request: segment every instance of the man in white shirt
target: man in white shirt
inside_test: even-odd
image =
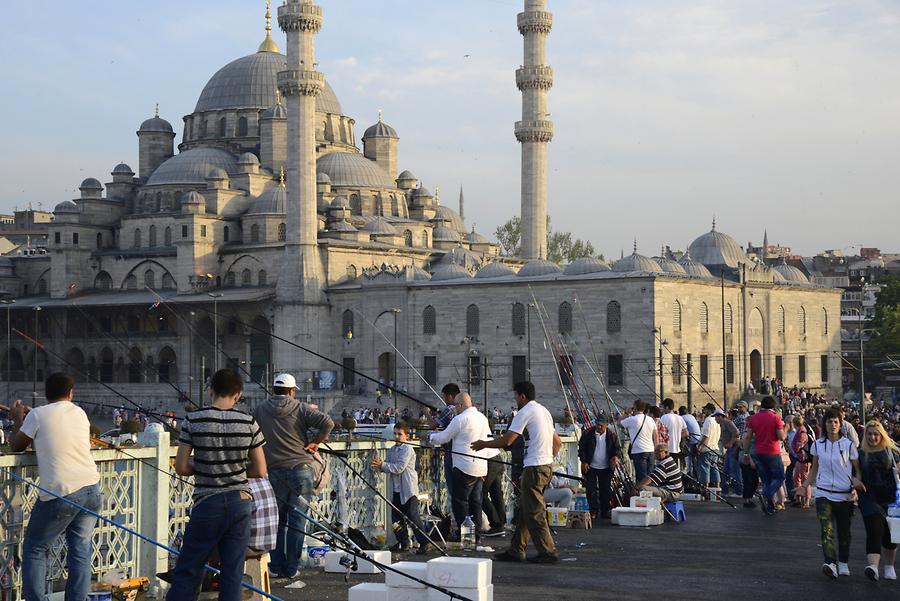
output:
[[[664,413],[660,418],[660,424],[667,429],[668,435],[668,453],[683,469],[684,457],[681,448],[682,443],[688,439],[689,433],[687,426],[684,419],[674,411],[674,400],[667,398],[662,401],[661,406]]]
[[[475,441],[489,439],[492,433],[487,418],[472,405],[472,399],[468,393],[461,393],[455,396],[456,415],[446,429],[431,434],[430,441],[432,445],[441,445],[452,442],[452,485],[451,504],[456,524],[461,525],[469,515],[475,523],[476,541],[481,538],[482,492],[483,481],[488,471],[485,452],[472,453],[470,446]]]
[[[634,402],[632,415],[621,420],[620,425],[627,430],[630,440],[630,447],[629,454],[633,462],[635,475],[634,480],[638,482],[642,481],[652,470],[654,463],[654,450],[658,440],[658,434],[655,420],[646,414],[646,403],[639,399]]]
[[[527,443],[520,486],[519,515],[508,549],[495,555],[497,561],[523,562],[529,538],[533,540],[539,554],[528,561],[535,563],[558,563],[555,544],[550,533],[544,501],[543,492],[551,480],[553,459],[563,446],[555,430],[552,416],[546,408],[536,402],[534,385],[530,382],[518,382],[514,388],[518,410],[507,431],[500,437],[492,441],[484,440],[473,442],[471,448],[477,452],[487,448],[506,448],[527,432]]]
[[[587,497],[592,518],[611,519],[611,482],[613,473],[619,466],[621,451],[620,443],[615,432],[609,429],[606,415],[597,415],[594,428],[584,430],[578,444],[578,453],[581,464],[582,475],[586,480]]]
[[[84,411],[72,403],[74,380],[66,374],[53,373],[45,381],[45,393],[48,404],[31,410],[27,415],[21,401],[17,400],[10,411],[15,430],[10,443],[12,452],[22,452],[31,444],[36,454],[41,486],[50,493],[42,492],[31,513],[23,544],[22,561],[23,596],[26,601],[40,601],[45,598],[46,579],[50,561],[50,549],[56,539],[65,531],[68,544],[67,560],[68,576],[64,601],[84,601],[89,595],[91,576],[91,543],[93,530],[97,520],[95,516],[64,501],[60,497],[96,513],[100,513],[102,502],[97,469],[90,452],[90,424]]]
[[[718,488],[719,482],[718,460],[719,456],[717,451],[721,432],[721,428],[715,416],[724,413],[711,403],[707,403],[703,409],[705,418],[701,432],[701,437],[697,446],[698,461],[697,468],[697,478],[703,488],[711,485]]]

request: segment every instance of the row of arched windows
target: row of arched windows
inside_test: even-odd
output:
[[[698,309],[698,326],[700,333],[705,334],[709,332],[709,308],[706,303],[701,302]],[[672,327],[674,332],[681,332],[683,327],[682,304],[677,299],[673,305],[673,312]],[[724,307],[724,333],[733,333],[733,309],[731,304],[727,303]],[[807,314],[804,306],[799,306],[797,318],[798,331],[800,335],[807,335]],[[778,334],[784,334],[786,330],[785,311],[784,306],[778,306],[776,313],[775,321]],[[822,335],[829,335],[828,310],[822,307]]]
[[[246,137],[248,134],[248,121],[246,117],[240,117],[238,120],[235,135],[237,137]],[[219,118],[218,129],[218,135],[222,138],[227,137],[227,121],[226,117]]]
[[[250,243],[260,243],[265,236],[265,226],[255,223],[250,227]],[[277,233],[277,237],[278,241],[282,242],[286,241],[286,223],[283,222],[278,224]]]
[[[157,273],[152,269],[147,268],[143,273],[142,278],[143,285],[155,289],[159,283],[161,289],[167,290],[176,288],[176,283],[173,277],[168,272],[164,272],[159,280],[157,278]],[[94,288],[101,290],[111,290],[113,287],[113,280],[109,273],[105,271],[101,271],[95,278],[94,283]],[[138,276],[131,272],[123,281],[122,288],[126,290],[138,290]]]
[[[249,269],[245,269],[240,272],[240,285],[243,287],[253,286],[253,272]],[[224,283],[225,287],[236,287],[238,281],[236,272],[230,271],[226,274]],[[263,287],[268,285],[267,270],[259,270],[256,275],[256,286]]]
[[[157,233],[157,229],[155,225],[151,225],[148,230],[148,248],[155,248],[158,244]],[[133,248],[141,248],[143,243],[142,236],[142,230],[139,228],[135,228],[133,238]],[[172,228],[167,226],[164,230],[163,237],[163,246],[168,247],[172,246]],[[98,234],[97,244],[99,249],[102,242],[102,238],[100,234]]]

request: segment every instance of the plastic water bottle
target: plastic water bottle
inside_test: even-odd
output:
[[[310,561],[307,542],[304,541],[302,548],[299,564],[301,568],[305,568],[310,567]]]
[[[463,549],[468,550],[474,550],[476,546],[475,531],[475,525],[471,516],[467,516],[460,527],[460,542]]]

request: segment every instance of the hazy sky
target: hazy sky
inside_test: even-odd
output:
[[[557,78],[549,103],[557,134],[550,147],[549,210],[555,227],[591,240],[600,252],[616,256],[636,238],[643,253],[655,255],[663,242],[679,249],[709,228],[712,217],[741,243],[759,242],[766,227],[770,238],[805,253],[863,243],[898,252],[900,166],[900,3],[896,0],[811,1],[549,0],[556,19],[548,53]],[[108,182],[111,168],[121,160],[137,168],[137,126],[152,114],[155,102],[178,133],[207,80],[225,63],[255,51],[263,36],[264,0],[116,1],[82,0],[75,2],[6,2],[1,27],[3,136],[0,165],[0,212],[31,202],[47,208],[75,195],[75,187],[88,175]],[[357,135],[376,120],[378,108],[400,134],[400,169],[411,169],[431,190],[439,186],[443,203],[455,207],[459,186],[465,186],[467,219],[485,234],[519,211],[519,148],[512,131],[521,110],[513,73],[522,61],[522,39],[515,26],[521,0],[320,0],[326,16],[316,55],[347,114],[357,119]]]

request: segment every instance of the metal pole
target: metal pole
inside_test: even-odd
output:
[[[6,304],[7,330],[7,351],[6,355],[7,367],[6,371],[7,387],[7,399],[11,401],[12,400],[11,393],[11,312],[11,305],[16,301],[13,299],[6,299],[2,301]]]
[[[722,310],[722,361],[723,403],[723,407],[728,407],[727,378],[727,360],[726,349],[725,326],[724,312],[725,304],[724,272],[720,277],[721,286]]]
[[[192,391],[193,385],[192,387],[194,376],[193,337],[193,319],[194,313],[192,310],[189,314],[189,355],[188,378],[188,397],[190,401],[193,401]]]
[[[38,356],[37,354],[39,349],[35,346],[33,357],[33,379],[32,402],[32,407],[35,407],[37,394],[36,390],[37,374],[37,362]],[[38,330],[38,315],[41,310],[41,306],[36,306],[34,310],[34,334],[36,338],[40,337]]]
[[[392,311],[394,319],[394,335],[393,348],[392,381],[392,391],[395,419],[396,419],[398,408],[396,389],[398,384],[397,371],[397,351],[398,337],[397,335],[398,317],[399,310],[395,309]]]
[[[692,381],[693,376],[692,355],[691,353],[687,353],[687,401],[688,413],[693,413]]]
[[[860,310],[860,328],[859,332],[860,350],[860,415],[863,426],[865,426],[866,420],[865,393],[864,370],[864,343],[863,336],[865,331],[862,327],[862,314]]]
[[[526,323],[527,330],[527,377],[528,381],[532,381],[531,356],[531,329],[530,325],[531,303],[527,303],[527,325]]]
[[[217,301],[217,297],[214,297],[214,344],[215,350],[214,361],[215,371],[217,372],[219,368],[219,357],[218,334],[218,322]]]
[[[663,345],[661,337],[660,340],[660,344],[658,353],[659,373],[659,398],[661,399],[665,398],[664,389],[664,376]]]
[[[747,311],[746,296],[747,292],[746,275],[746,264],[742,264],[742,274],[741,278],[742,296],[742,314],[743,318],[742,351],[742,390],[746,390],[747,383],[749,382],[748,367],[748,358],[749,354],[747,346]]]
[[[483,372],[482,377],[484,384],[484,412],[487,417],[488,411],[488,358],[485,356],[483,364]]]

